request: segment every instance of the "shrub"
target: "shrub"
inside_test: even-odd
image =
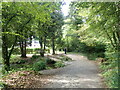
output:
[[[34,55],[33,54],[32,59],[36,59],[40,57],[39,55]]]
[[[63,67],[66,65],[61,61],[58,61],[54,64],[56,68]]]
[[[15,63],[19,64],[23,64],[28,61],[24,60],[19,60],[19,61]]]
[[[0,89],[5,88],[7,85],[5,83],[1,82],[0,83]]]
[[[119,60],[118,56],[120,56],[120,54],[114,49],[116,48],[111,47],[113,46],[107,45],[106,47],[105,58],[108,60],[105,62],[110,63],[108,65],[102,64],[100,65],[102,66],[100,66],[103,71],[103,73],[102,71],[104,78],[105,76],[106,85],[107,83],[108,87],[113,88],[117,88],[118,86],[118,60]]]
[[[55,64],[55,61],[49,58],[45,58],[47,59],[45,60],[47,64]]]
[[[34,71],[38,71],[42,70],[46,68],[46,63],[43,61],[39,61],[33,64],[33,69]]]
[[[16,55],[11,55],[10,62],[11,63],[15,63],[19,61],[20,59],[21,58]]]

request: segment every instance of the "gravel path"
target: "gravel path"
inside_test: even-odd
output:
[[[48,78],[49,83],[45,85],[41,88],[103,88],[103,87],[102,83],[101,78],[98,72],[98,68],[94,62],[92,61],[87,60],[87,58],[79,55],[73,54],[69,54],[66,56],[68,56],[74,60],[71,64],[66,66],[62,68],[49,70],[45,70],[40,73],[44,74],[51,75],[53,76],[49,79]]]

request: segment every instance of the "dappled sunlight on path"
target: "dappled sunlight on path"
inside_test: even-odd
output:
[[[53,75],[53,77],[48,79],[49,83],[43,86],[43,88],[103,88],[102,82],[99,75],[97,65],[96,67],[95,63],[91,62],[92,61],[87,60],[87,58],[83,56],[72,54],[67,54],[67,56],[71,57],[74,61],[73,60],[71,64],[66,66],[67,67],[59,68],[60,69],[46,70],[40,72],[46,75]]]

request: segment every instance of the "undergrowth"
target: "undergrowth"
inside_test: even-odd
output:
[[[109,47],[106,48],[105,56],[107,57],[104,57],[108,60],[106,62],[110,64],[107,65],[101,64],[100,68],[103,70],[102,75],[104,76],[105,80],[106,83],[109,88],[118,88],[118,76],[119,78],[118,73],[118,59],[119,61],[118,55],[120,55],[120,53],[118,52],[113,48],[109,46]]]

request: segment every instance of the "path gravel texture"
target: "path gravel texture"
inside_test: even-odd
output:
[[[57,69],[47,70],[41,71],[42,74],[48,75],[52,75],[52,77],[48,79],[49,83],[43,86],[42,88],[103,88],[103,84],[101,78],[101,77],[98,71],[98,67],[94,62],[89,60],[85,57],[80,55],[74,54],[68,54],[67,56],[73,59],[73,61],[68,65],[62,68]]]

